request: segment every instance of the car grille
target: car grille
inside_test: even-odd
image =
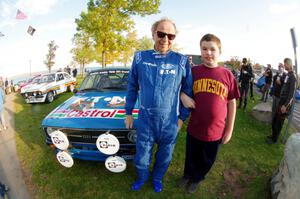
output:
[[[107,132],[107,130],[95,130],[73,129],[65,129],[63,128],[59,130],[65,133],[70,143],[71,148],[82,150],[98,151],[97,147],[96,146],[96,141],[99,136],[99,135],[103,134]],[[127,130],[110,130],[109,133],[114,135],[115,136],[116,136],[120,143],[120,148],[117,154],[118,155],[133,155],[137,152],[136,151],[135,143],[132,142],[128,139],[127,134],[131,131]],[[51,140],[50,136],[46,133],[47,140],[47,143],[52,143]],[[45,131],[46,132],[46,129],[44,129]]]
[[[60,130],[65,133],[67,135],[68,139],[71,143],[73,142],[77,142],[86,143],[95,144],[97,139],[99,136],[100,135],[105,133],[108,131],[95,130],[91,131],[83,130],[63,129]],[[127,135],[130,132],[127,130],[113,130],[109,132],[109,133],[117,137],[121,145],[122,144],[134,144],[128,140]]]

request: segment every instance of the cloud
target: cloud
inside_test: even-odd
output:
[[[274,3],[269,6],[269,12],[272,14],[288,14],[294,11],[298,11],[299,4],[295,2],[291,2],[287,3]]]
[[[49,13],[55,6],[58,2],[58,0],[20,0],[16,3],[16,7],[19,9],[24,11],[25,13],[27,10],[27,14],[32,16],[35,15],[45,15]]]

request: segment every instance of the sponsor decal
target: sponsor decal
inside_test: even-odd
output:
[[[152,67],[157,67],[157,65],[153,63],[145,62],[143,62],[144,65]]]
[[[123,109],[90,109],[84,110],[64,109],[59,109],[48,116],[51,118],[106,118],[111,119],[124,119],[126,115],[125,110]],[[132,113],[133,117],[136,118],[138,117],[138,113],[139,111],[138,109],[134,109]]]
[[[174,68],[174,65],[172,64],[163,64],[160,66],[164,69],[170,69]]]
[[[174,69],[161,69],[160,72],[161,75],[166,75],[170,74],[175,75],[176,74],[176,70]]]

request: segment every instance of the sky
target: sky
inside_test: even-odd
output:
[[[222,43],[222,54],[219,61],[225,61],[237,56],[241,59],[245,57],[261,65],[272,64],[273,68],[277,68],[279,62],[282,62],[285,57],[289,57],[295,60],[294,51],[291,36],[290,29],[295,27],[296,38],[300,44],[300,0],[225,0],[221,1],[215,0],[206,1],[202,0],[187,0],[183,1],[161,0],[160,13],[143,17],[133,16],[138,38],[145,36],[151,37],[151,24],[163,17],[168,17],[176,23],[178,34],[175,41],[183,54],[200,54],[199,41],[204,34],[211,33],[219,37]],[[64,68],[71,63],[72,59],[71,53],[73,36],[76,32],[75,18],[79,18],[81,11],[86,11],[88,0],[0,0],[0,32],[5,35],[0,38],[0,76],[9,78],[21,74],[47,70],[44,60],[48,51],[48,44],[52,39],[59,46],[56,53],[54,69]],[[24,20],[17,20],[16,15],[18,8],[29,17]],[[29,25],[35,28],[36,32],[31,36],[26,32]],[[93,63],[89,66],[99,66],[99,63]],[[298,63],[300,57],[298,52]]]

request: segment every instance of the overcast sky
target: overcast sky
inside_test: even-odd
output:
[[[159,14],[143,17],[134,17],[138,37],[151,36],[150,29],[153,22],[163,17],[168,17],[175,21],[179,32],[175,42],[182,48],[182,53],[191,54],[200,54],[199,43],[201,37],[207,33],[213,33],[221,39],[223,50],[221,60],[226,60],[233,56],[246,57],[265,66],[268,62],[275,68],[286,57],[294,58],[290,29],[295,27],[297,37],[300,41],[300,0],[294,0],[225,0],[221,1],[213,0],[208,1],[196,0],[175,1],[171,0],[162,0]],[[32,72],[46,70],[44,62],[48,49],[47,44],[53,39],[59,47],[56,52],[55,69],[62,68],[70,64],[72,56],[70,52],[72,45],[71,39],[76,31],[75,19],[87,8],[87,0],[0,0],[0,32],[6,36],[0,37],[0,76],[8,77],[24,73],[29,73],[30,67]],[[15,20],[17,9],[22,11],[29,17],[24,20]],[[30,24],[36,31],[33,36],[27,34],[27,29]],[[93,66],[99,65],[94,62]]]

